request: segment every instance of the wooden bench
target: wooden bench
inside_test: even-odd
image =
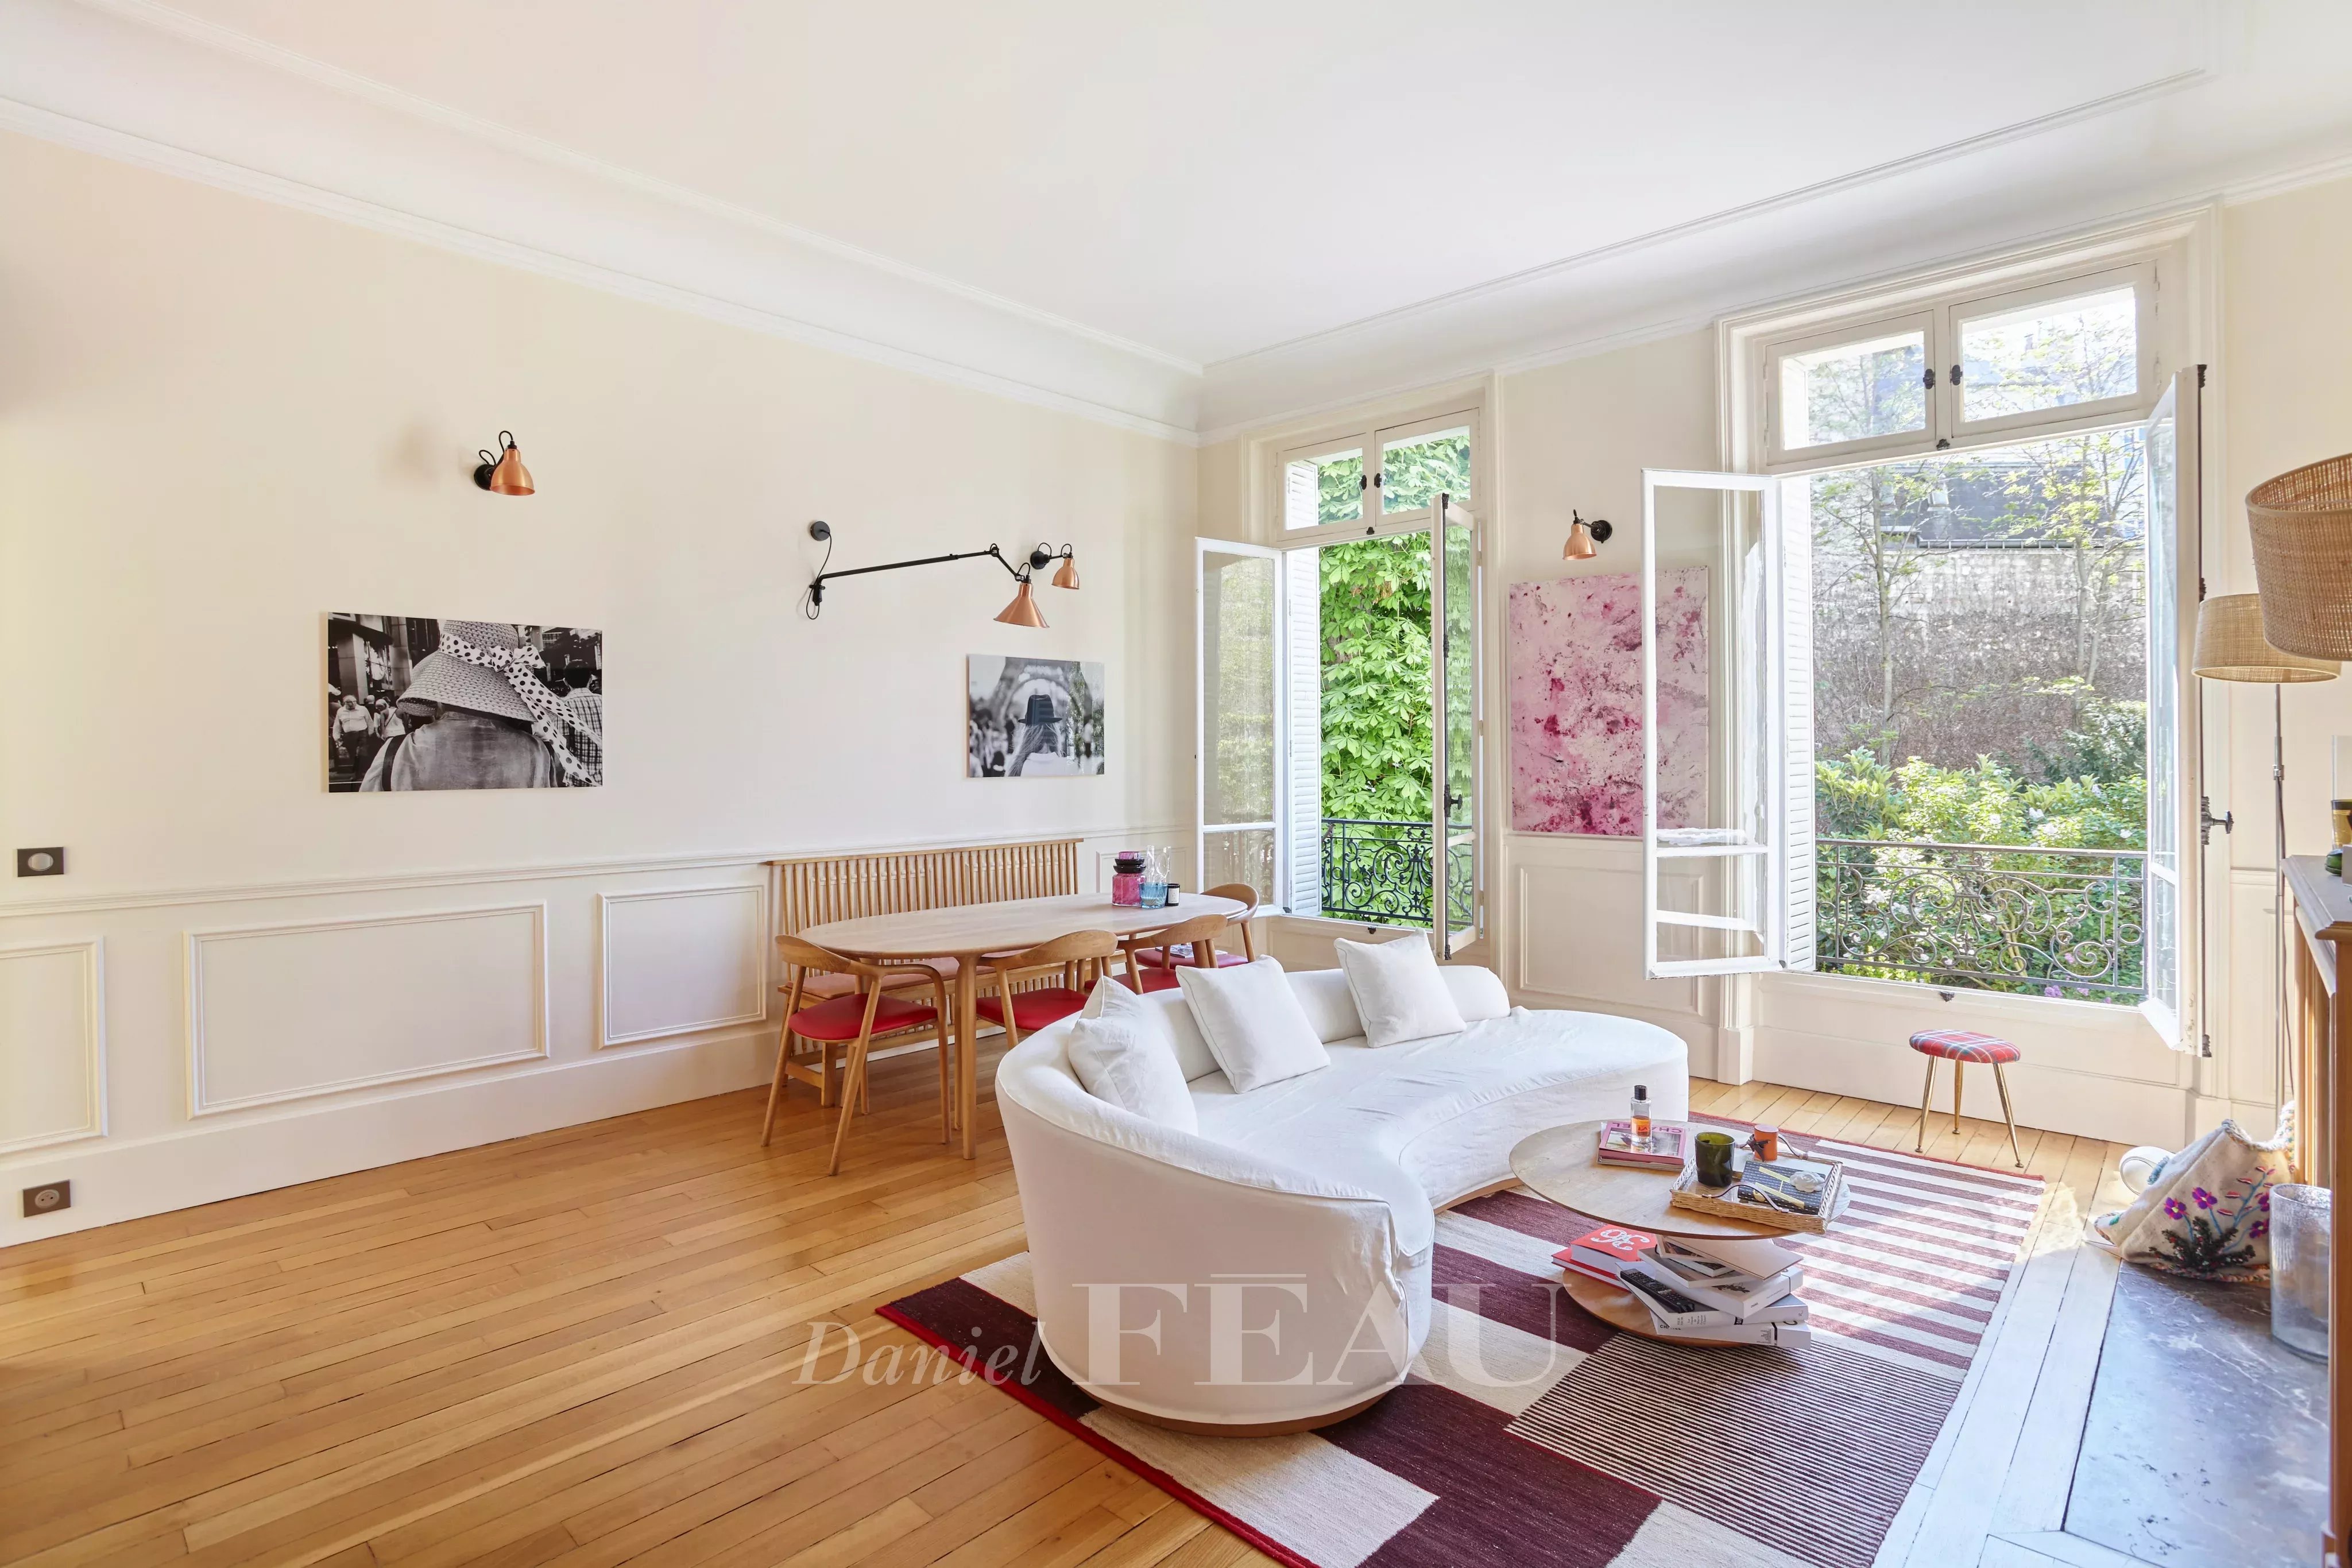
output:
[[[844,920],[1008,900],[1072,894],[1077,893],[1077,838],[1059,838],[926,849],[791,858],[769,862],[777,876],[777,936],[794,936],[810,927]],[[795,1038],[787,1040],[786,1075],[817,1087],[822,1100],[831,1097],[824,1047]],[[877,1054],[876,1058],[924,1048],[919,1044]],[[793,977],[788,970],[778,989],[788,989]],[[966,977],[951,974],[950,985]]]

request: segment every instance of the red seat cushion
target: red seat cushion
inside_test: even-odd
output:
[[[1081,1010],[1088,998],[1085,992],[1056,987],[1014,992],[1012,1003],[1014,1024],[1024,1032],[1039,1030]],[[992,995],[976,999],[973,1009],[981,1017],[1001,1023],[1003,1019],[1002,997]]]
[[[1177,971],[1167,967],[1142,967],[1138,968],[1133,977],[1138,990],[1147,993],[1176,988],[1180,986]]]
[[[2020,1049],[2005,1040],[1972,1031],[1958,1030],[1934,1030],[1916,1032],[1910,1039],[1911,1048],[1925,1054],[1967,1063],[2008,1063],[2020,1060]]]
[[[1144,947],[1136,950],[1137,962],[1145,967],[1170,967],[1170,949],[1159,947]],[[1216,955],[1216,966],[1221,967],[1243,965],[1250,962],[1244,953],[1220,948]],[[1190,944],[1178,944],[1173,948],[1173,963],[1179,966],[1193,963]]]
[[[789,1026],[794,1033],[810,1040],[835,1041],[855,1040],[860,1032],[868,998],[862,995],[849,995],[804,1008],[793,1015]],[[938,1011],[931,1006],[909,1002],[886,993],[876,1007],[873,1030],[875,1036],[933,1024]]]

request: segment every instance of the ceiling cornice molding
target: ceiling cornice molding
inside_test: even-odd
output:
[[[312,213],[1188,445],[1192,445],[1200,370],[1187,361],[491,123],[143,0],[13,0],[0,10],[0,127]]]
[[[1423,315],[1444,312],[1489,298],[1535,287],[1612,258],[1689,240],[1756,218],[1907,175],[2170,95],[2210,79],[2215,69],[2210,62],[2124,90],[1966,139],[1627,238],[1360,319],[1208,364],[1211,372],[1239,369],[1256,360],[1309,348],[1320,341],[1351,336]]]
[[[1617,275],[1531,298],[1472,290],[1452,311],[1392,313],[1339,334],[1323,334],[1278,368],[1263,360],[1255,376],[1238,361],[1210,366],[1204,388],[1201,444],[1212,444],[1487,371],[1507,376],[1705,329],[1721,319],[1933,268],[1973,263],[1995,253],[2048,245],[2209,204],[2234,205],[2352,175],[2352,151],[2280,149],[2266,163],[2195,172],[2104,192],[2104,199],[2038,190],[2023,180],[2010,189],[2017,198],[1965,222],[1932,225],[1933,198],[1912,183],[1888,180],[1879,190],[1888,207],[1876,223],[1827,212],[1811,234],[1782,224],[1777,245],[1760,236],[1695,258],[1672,247],[1694,243],[1680,232],[1603,258]],[[1799,213],[1775,204],[1764,216],[1782,221]],[[1556,284],[1565,275],[1546,268],[1534,281]],[[1997,183],[1979,180],[1978,193],[1999,191]],[[1841,201],[1866,193],[1849,188],[1833,193]],[[1655,262],[1648,277],[1633,262]]]
[[[821,233],[479,117],[150,0],[79,0],[79,5],[157,28],[190,41],[444,127],[530,159],[564,168],[846,259],[1030,321],[1197,377],[1204,371],[1201,364],[979,288]]]

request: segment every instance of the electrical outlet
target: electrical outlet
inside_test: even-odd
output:
[[[70,1181],[58,1181],[22,1189],[23,1216],[27,1218],[44,1217],[71,1207]]]
[[[18,848],[16,852],[18,877],[60,875],[65,872],[65,850],[60,846]]]

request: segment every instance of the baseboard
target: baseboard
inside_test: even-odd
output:
[[[700,1039],[558,1061],[467,1082],[427,1084],[339,1106],[307,1105],[293,1113],[247,1115],[226,1124],[196,1123],[161,1136],[92,1143],[16,1172],[24,1182],[71,1180],[73,1208],[35,1220],[0,1211],[0,1247],[226,1199],[764,1084],[772,1063],[773,1032],[762,1024]]]

